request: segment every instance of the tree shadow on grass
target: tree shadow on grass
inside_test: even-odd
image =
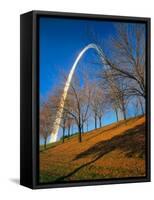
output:
[[[142,158],[145,152],[145,125],[139,125],[134,128],[126,131],[122,134],[114,137],[109,140],[105,141],[101,141],[97,143],[96,144],[85,151],[77,155],[74,160],[75,160],[86,157],[86,156],[90,155],[94,155],[94,157],[97,157],[103,154],[103,155],[107,153],[116,149],[119,149],[125,152],[126,156],[130,157],[136,154],[140,155]]]
[[[126,131],[122,134],[120,136],[116,136],[109,140],[105,141],[101,141],[97,143],[96,144],[85,151],[77,155],[72,161],[87,157],[88,155],[92,155],[93,157],[94,158],[90,161],[81,165],[74,170],[68,174],[57,179],[55,180],[58,181],[62,181],[67,178],[73,175],[80,170],[85,167],[93,163],[98,160],[106,154],[116,149],[122,150],[125,154],[128,157],[132,157],[137,155],[138,157],[143,158],[144,158],[145,154],[145,124],[141,125],[139,125],[134,128],[130,129]]]
[[[84,140],[86,141],[91,140],[91,139],[96,137],[97,135],[104,134],[107,132],[112,131],[114,129],[115,131],[115,129],[120,127],[124,125],[127,125],[127,123],[130,123],[130,119],[128,119],[126,120],[122,120],[114,124],[111,124],[113,125],[109,128],[108,129],[108,125],[100,128],[102,129],[100,130],[99,131],[100,127],[97,131],[97,129],[93,130],[94,132],[95,130],[99,133],[92,134],[92,136],[87,138],[87,139]],[[131,119],[133,119],[133,123],[134,122],[138,120],[144,116],[142,115],[140,115],[140,116],[132,118]]]
[[[113,129],[119,128],[119,126],[121,126],[122,125],[122,123],[120,123],[117,125],[116,123],[115,125],[112,125],[112,127],[111,128],[107,128],[105,126],[104,127],[101,127],[102,130],[100,130],[99,129],[97,130],[97,129],[94,129],[93,131],[96,131],[97,133],[92,134],[93,135],[84,140],[84,141],[88,141],[91,140],[92,138],[95,138],[97,135],[100,135],[100,134],[105,134],[106,132],[112,131]],[[103,130],[103,128],[106,130]],[[106,128],[106,129],[105,129]]]

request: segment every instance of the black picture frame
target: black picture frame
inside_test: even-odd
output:
[[[20,184],[33,189],[46,188],[64,187],[77,186],[98,185],[107,184],[130,183],[145,182],[149,182],[151,177],[150,156],[151,155],[150,150],[150,41],[151,43],[150,34],[150,18],[116,16],[104,15],[87,14],[75,13],[53,12],[43,11],[32,11],[21,15],[20,18]],[[146,177],[127,178],[109,179],[93,181],[92,180],[86,181],[81,181],[54,183],[45,184],[39,183],[39,116],[39,55],[38,51],[39,47],[39,40],[38,42],[39,34],[38,27],[39,25],[38,20],[40,16],[49,17],[81,19],[90,19],[112,21],[146,23],[146,89],[147,93],[146,100],[146,116],[147,124],[146,129],[147,133],[146,142],[147,151],[146,160]]]

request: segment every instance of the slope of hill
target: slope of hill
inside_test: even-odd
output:
[[[141,116],[109,125],[86,133],[82,135],[83,140],[81,144],[78,141],[78,136],[73,137],[65,140],[65,143],[56,145],[44,151],[40,151],[40,182],[55,182],[73,180],[79,180],[102,179],[111,178],[130,177],[134,177],[145,176],[145,117]]]

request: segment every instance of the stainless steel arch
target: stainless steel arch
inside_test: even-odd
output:
[[[73,64],[69,74],[66,82],[64,88],[62,96],[60,102],[59,110],[57,112],[55,120],[53,127],[53,130],[50,137],[50,143],[53,142],[57,141],[57,138],[60,124],[62,115],[65,102],[65,100],[67,96],[68,91],[73,75],[77,65],[84,54],[88,49],[95,49],[99,55],[102,60],[103,63],[105,64],[104,54],[100,47],[99,47],[95,44],[93,43],[91,43],[89,44],[83,48],[77,57],[74,63]]]

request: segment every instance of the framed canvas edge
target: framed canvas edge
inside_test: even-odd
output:
[[[33,165],[32,174],[32,179],[33,181],[31,189],[52,188],[71,187],[84,186],[105,185],[112,184],[133,183],[150,182],[151,180],[151,129],[150,125],[151,119],[151,111],[150,113],[151,105],[151,61],[150,63],[151,55],[151,19],[149,18],[124,16],[106,15],[91,14],[79,13],[57,12],[47,11],[31,11],[33,16],[32,45],[32,103],[32,129],[34,134],[32,134],[32,167]],[[39,167],[38,158],[38,137],[37,137],[39,127],[37,126],[38,122],[38,118],[36,114],[38,110],[38,102],[39,92],[37,91],[38,81],[38,73],[39,69],[38,62],[38,33],[37,20],[39,16],[47,16],[72,18],[95,19],[109,19],[118,21],[122,21],[141,22],[146,23],[147,29],[146,39],[147,41],[146,63],[147,69],[146,68],[147,97],[146,101],[147,101],[146,107],[147,111],[146,115],[147,119],[147,146],[146,169],[147,175],[144,177],[135,177],[112,179],[96,180],[72,182],[58,183],[50,183],[40,184],[38,174]]]

